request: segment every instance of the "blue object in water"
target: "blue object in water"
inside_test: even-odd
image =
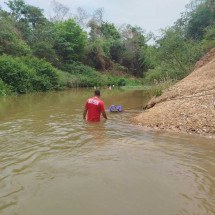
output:
[[[109,111],[112,112],[122,112],[123,110],[122,106],[118,105],[112,105],[109,107]]]

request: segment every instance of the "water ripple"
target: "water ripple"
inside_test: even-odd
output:
[[[144,131],[141,127],[131,125],[128,119],[140,110],[123,112],[123,114],[109,114],[109,120],[90,124],[82,121],[82,111],[72,103],[71,95],[60,96],[56,103],[56,97],[51,94],[49,98],[51,103],[48,107],[45,99],[36,101],[35,108],[27,111],[27,118],[24,114],[18,117],[9,117],[0,123],[0,214],[5,215],[15,214],[20,215],[31,215],[28,211],[39,211],[34,214],[60,214],[58,207],[67,211],[75,210],[74,214],[96,214],[95,209],[100,208],[100,214],[117,214],[113,211],[121,211],[118,214],[157,214],[161,215],[184,214],[215,214],[215,146],[208,140],[188,135],[182,135],[148,131]],[[46,213],[46,205],[51,204],[54,209]],[[74,111],[70,112],[70,106],[74,105]],[[61,192],[62,202],[57,198]],[[39,209],[38,205],[45,209]],[[80,209],[76,207],[80,204]],[[82,201],[86,204],[81,205]]]

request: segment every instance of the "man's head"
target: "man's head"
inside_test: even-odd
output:
[[[94,95],[100,97],[100,90],[96,89],[94,92]]]

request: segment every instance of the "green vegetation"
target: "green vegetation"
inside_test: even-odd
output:
[[[11,93],[11,89],[0,79],[0,96],[10,95],[9,94]]]
[[[182,79],[191,72],[196,61],[202,57],[202,55],[215,46],[215,2],[211,0],[195,0],[191,1],[186,10],[173,26],[167,29],[162,30],[162,35],[158,37],[152,34],[146,35],[142,29],[136,26],[126,25],[117,27],[113,24],[103,20],[103,9],[97,9],[93,14],[89,14],[81,8],[78,8],[77,14],[72,18],[68,18],[70,9],[60,3],[53,1],[53,16],[49,19],[46,18],[42,9],[26,4],[24,0],[8,0],[6,3],[9,9],[6,11],[0,8],[0,96],[15,93],[19,94],[39,91],[58,90],[68,87],[82,87],[105,86],[111,85],[122,86],[155,85],[154,94],[158,96],[162,93],[164,83],[170,83]],[[154,40],[153,45],[149,45],[148,41],[153,38]]]
[[[37,91],[46,91],[60,88],[59,78],[57,74],[56,69],[48,63],[43,60],[38,59],[34,57],[14,57],[6,55],[2,55],[0,58],[0,76],[2,81],[8,86],[9,86],[12,91],[19,94],[32,92]]]
[[[143,88],[149,96],[150,97],[154,96],[156,97],[161,96],[164,90],[170,87],[174,84],[176,83],[172,81],[164,81],[166,82],[162,82],[154,84],[149,86],[150,85],[145,85]]]
[[[72,87],[91,87],[98,86],[96,87],[102,86],[106,86],[113,85],[118,86],[133,85],[133,86],[141,84],[140,80],[136,78],[128,78],[120,76],[113,75],[111,74],[101,73],[97,71],[96,71],[91,67],[79,63],[75,63],[73,64],[66,64],[62,67],[63,71],[67,71],[70,75],[70,77],[73,77],[68,84]]]
[[[199,1],[192,0],[188,6],[187,4],[187,9],[182,15],[180,19],[176,21],[175,25],[169,28],[162,31],[162,36],[159,37],[155,37],[155,44],[152,46],[147,46],[143,52],[145,59],[144,63],[149,67],[148,71],[144,73],[144,84],[154,84],[171,80],[179,80],[183,78],[189,74],[192,70],[196,62],[208,51],[215,46],[215,2],[211,0],[197,0]]]

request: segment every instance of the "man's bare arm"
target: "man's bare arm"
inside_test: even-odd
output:
[[[83,119],[86,120],[87,109],[84,109],[83,114]]]
[[[105,111],[103,111],[101,112],[103,117],[106,119],[107,119],[107,116]]]

